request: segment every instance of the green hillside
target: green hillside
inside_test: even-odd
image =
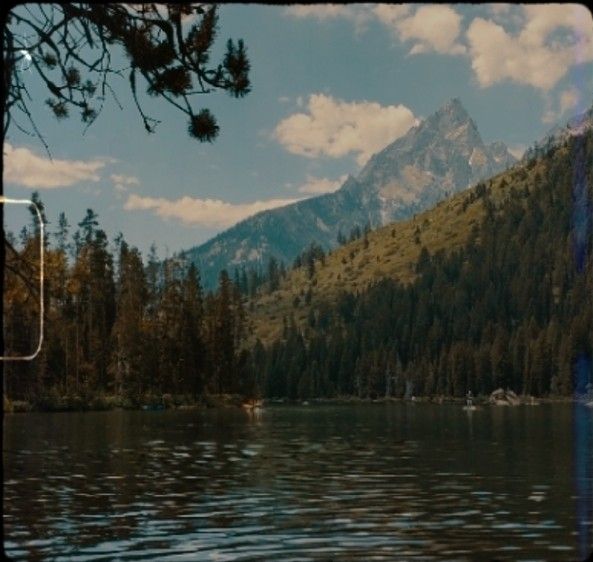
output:
[[[371,232],[365,237],[340,247],[325,258],[324,262],[317,262],[314,275],[310,276],[306,266],[291,271],[278,290],[271,293],[262,292],[251,308],[254,336],[264,342],[272,342],[282,334],[284,324],[292,315],[299,326],[305,326],[310,310],[315,310],[319,303],[335,302],[335,298],[341,291],[360,292],[376,281],[386,278],[390,278],[404,284],[412,282],[417,278],[416,264],[423,248],[432,255],[440,251],[448,253],[463,246],[468,240],[473,230],[481,224],[489,209],[499,207],[511,199],[519,200],[526,191],[531,192],[545,170],[545,164],[534,160],[527,165],[518,164],[508,171],[455,195],[434,208],[417,215],[412,219],[388,225]]]
[[[590,130],[505,173],[456,196],[412,220],[383,228],[343,247],[318,264],[312,277],[304,267],[294,271],[285,279],[279,291],[260,297],[253,309],[254,334],[266,345],[257,345],[253,357],[267,395],[299,398],[356,394],[360,396],[401,395],[408,388],[419,394],[463,395],[469,389],[485,394],[502,385],[530,395],[583,393],[591,374],[593,288],[591,220],[593,140]]]

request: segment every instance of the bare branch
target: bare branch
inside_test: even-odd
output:
[[[149,3],[136,5],[81,3],[65,3],[14,8],[3,37],[5,72],[4,106],[6,110],[3,131],[6,136],[10,123],[15,123],[11,112],[19,111],[25,114],[36,134],[48,149],[34,122],[28,102],[32,101],[26,88],[27,76],[18,69],[25,59],[30,62],[30,69],[43,83],[52,97],[46,102],[58,118],[68,117],[70,108],[79,110],[86,130],[102,111],[108,90],[118,106],[122,106],[111,84],[112,76],[123,77],[124,70],[129,71],[129,85],[133,99],[146,130],[152,133],[159,121],[144,112],[136,79],[138,73],[143,77],[147,94],[158,96],[193,120],[191,135],[201,140],[211,140],[218,130],[213,117],[201,108],[202,121],[198,120],[190,99],[195,95],[203,95],[219,90],[227,91],[236,97],[246,94],[250,89],[241,41],[239,50],[233,51],[233,42],[227,44],[227,53],[221,64],[209,64],[209,52],[216,34],[217,22],[216,5],[205,8],[199,4],[165,6]],[[122,49],[131,63],[127,69],[113,69],[111,54],[114,44]],[[208,134],[197,134],[196,123],[208,124]],[[184,25],[183,17],[195,13],[195,23]],[[92,99],[98,99],[99,109],[91,106]],[[103,97],[93,97],[98,89]],[[235,69],[228,64],[229,60],[235,63]]]

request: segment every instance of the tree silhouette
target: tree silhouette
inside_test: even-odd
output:
[[[18,6],[9,13],[3,29],[4,93],[4,138],[11,123],[31,135],[18,119],[23,118],[47,148],[31,114],[29,84],[34,79],[40,79],[50,95],[45,102],[58,120],[78,111],[83,122],[89,125],[97,118],[108,95],[112,95],[121,108],[112,86],[112,77],[117,76],[127,78],[133,99],[146,130],[153,133],[159,121],[146,113],[141,103],[139,77],[143,79],[146,93],[150,96],[164,99],[188,117],[188,135],[201,141],[211,142],[218,136],[219,128],[215,118],[207,108],[196,109],[191,103],[195,96],[222,90],[237,98],[245,96],[250,90],[249,70],[250,66],[243,41],[228,40],[225,54],[218,64],[209,59],[218,31],[217,5],[185,4],[135,4],[55,3]],[[130,64],[123,68],[114,68],[114,47],[122,48]]]

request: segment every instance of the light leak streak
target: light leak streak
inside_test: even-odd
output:
[[[582,403],[583,394],[590,389],[591,379],[591,357],[583,352],[575,361],[573,373],[574,397],[573,403],[574,459],[574,482],[576,489],[576,509],[578,544],[580,559],[585,560],[591,553],[593,546],[593,410]],[[585,275],[587,260],[591,250],[591,202],[588,195],[587,176],[593,166],[593,162],[586,160],[585,141],[583,136],[577,136],[574,143],[572,196],[573,201],[572,227],[574,262],[578,275]],[[581,64],[573,75],[574,84],[579,92],[584,93],[589,91],[587,84],[590,78]],[[575,43],[575,60],[583,60],[583,49],[587,42],[581,35]],[[580,113],[586,119],[585,99],[580,98]],[[590,393],[586,400],[591,400]],[[582,29],[577,35],[583,34]]]
[[[574,484],[576,488],[576,511],[579,558],[584,560],[590,555],[593,543],[593,410],[584,404],[584,399],[590,388],[592,363],[590,354],[582,352],[577,356],[573,366],[573,379],[574,399],[573,403],[574,461]],[[591,254],[591,215],[592,207],[588,191],[587,176],[591,169],[593,162],[587,161],[585,147],[585,136],[578,135],[574,138],[572,161],[573,165],[572,194],[573,209],[572,216],[572,248],[576,275],[586,275],[588,258]],[[590,395],[586,399],[591,400]]]
[[[12,199],[4,196],[0,196],[0,204],[24,204],[34,208],[36,212],[40,227],[40,231],[39,235],[40,239],[40,260],[39,293],[40,304],[39,311],[39,336],[37,348],[32,354],[25,356],[0,356],[0,361],[32,361],[39,353],[43,344],[44,334],[44,268],[44,224],[41,211],[37,205],[33,201],[26,199]],[[0,225],[1,229],[4,225]]]

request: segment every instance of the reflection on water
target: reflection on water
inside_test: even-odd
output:
[[[576,487],[573,478],[572,405],[486,409],[469,414],[454,406],[375,404],[268,408],[257,418],[239,410],[198,412],[114,412],[11,415],[4,419],[4,526],[6,551],[13,559],[128,560],[412,560],[417,561],[520,560],[570,561],[579,557],[577,505],[591,505],[591,463]],[[592,540],[592,521],[581,521],[581,531]]]

